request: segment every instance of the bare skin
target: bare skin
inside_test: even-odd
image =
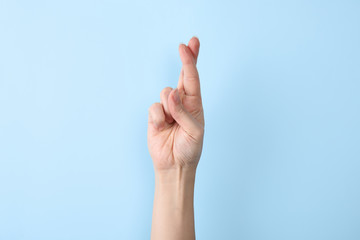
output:
[[[183,44],[179,44],[179,52],[182,63],[182,67],[177,88],[173,89],[169,87],[163,89],[160,94],[160,103],[153,103],[149,109],[148,134],[148,143],[149,151],[153,161],[155,173],[155,190],[151,237],[152,240],[186,240],[195,239],[194,217],[193,200],[196,169],[201,156],[204,132],[204,116],[201,96],[199,75],[196,66],[200,45],[199,40],[194,36],[187,45]]]

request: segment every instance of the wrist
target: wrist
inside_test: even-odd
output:
[[[155,185],[158,186],[158,185],[165,186],[172,186],[172,187],[176,186],[180,186],[184,185],[184,187],[186,187],[190,185],[194,185],[196,172],[196,167],[175,167],[175,168],[156,170],[155,171]]]
[[[158,171],[155,171],[155,198],[156,202],[161,203],[162,206],[166,206],[172,209],[177,211],[182,212],[186,209],[191,209],[193,205],[194,190],[195,176],[196,172],[196,168],[178,167],[180,168],[175,168]]]

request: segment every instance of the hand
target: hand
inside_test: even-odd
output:
[[[182,67],[177,88],[173,89],[169,87],[162,89],[160,96],[161,102],[152,104],[149,110],[148,133],[148,146],[154,165],[155,170],[174,169],[181,167],[188,167],[196,169],[202,150],[204,130],[204,116],[201,96],[199,76],[196,65],[200,44],[199,40],[194,36],[189,42],[187,47],[184,43],[179,45],[179,52],[182,63]]]

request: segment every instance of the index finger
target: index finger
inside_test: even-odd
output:
[[[196,66],[196,60],[190,48],[184,44],[180,44],[179,48],[179,52],[182,63],[183,80],[183,84],[184,90],[186,95],[193,96],[199,96],[201,95],[200,90],[200,84],[199,75]]]
[[[200,42],[198,38],[194,36],[194,37],[191,38],[188,43],[188,47],[189,47],[195,59],[195,63],[196,65],[197,61],[199,53],[200,46]]]

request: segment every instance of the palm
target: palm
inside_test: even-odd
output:
[[[159,131],[152,126],[149,126],[148,131],[149,151],[154,161],[155,167],[159,169],[170,168],[175,165],[196,165],[201,153],[201,148],[195,144],[202,144],[202,138],[200,143],[195,141],[198,141],[194,139],[176,122],[166,125],[163,131]],[[183,103],[186,110],[189,111],[196,120],[203,125],[204,121],[202,107],[199,103],[198,99],[187,96],[184,96]]]
[[[196,63],[199,47],[195,41],[198,39],[191,39],[188,47],[180,54],[183,64],[178,86],[178,90],[182,107],[186,111],[179,111],[179,114],[186,114],[184,118],[178,117],[174,101],[175,97],[175,92],[171,88],[167,88],[162,91],[161,97],[162,103],[154,104],[156,106],[150,109],[149,123],[148,130],[148,143],[150,154],[153,160],[155,169],[167,169],[176,166],[196,166],[201,154],[203,138],[204,118],[203,110],[200,92],[200,88],[198,76],[196,68]],[[186,55],[187,50],[192,54]],[[194,61],[192,66],[190,60]],[[161,125],[160,127],[155,125]]]

